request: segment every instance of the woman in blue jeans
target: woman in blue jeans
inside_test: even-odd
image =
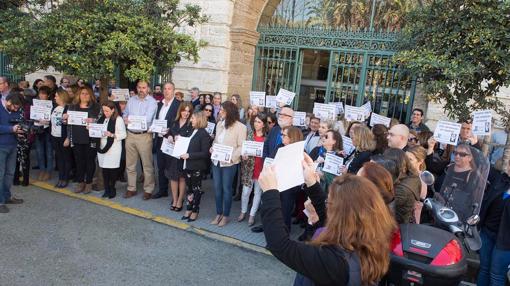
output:
[[[490,184],[485,192],[480,213],[480,219],[482,246],[480,250],[480,268],[477,283],[478,286],[505,286],[510,264],[510,178],[508,173],[499,172],[492,170],[489,178]]]
[[[233,188],[232,187],[233,180],[240,162],[242,145],[247,136],[247,131],[246,126],[239,121],[239,114],[238,107],[233,103],[229,101],[222,104],[219,113],[220,120],[216,127],[216,134],[211,151],[215,148],[215,145],[223,145],[232,147],[233,151],[231,155],[227,154],[221,158],[215,158],[214,153],[211,158],[212,162],[212,167],[217,216],[211,222],[212,225],[224,226],[228,223],[231,209]]]
[[[36,133],[35,145],[36,149],[38,165],[40,169],[38,179],[44,181],[48,181],[51,177],[51,173],[54,168],[54,160],[53,147],[51,137],[50,118],[44,120],[39,120],[34,124],[40,128]],[[49,95],[51,91],[48,87],[42,86],[39,90],[37,99],[49,102]]]

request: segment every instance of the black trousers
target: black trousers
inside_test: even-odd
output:
[[[102,168],[102,172],[104,184],[105,192],[108,193],[115,191],[115,184],[118,178],[118,176],[120,168],[115,168],[111,169],[107,168]]]
[[[120,167],[118,173],[118,177],[121,178],[125,178],[124,176],[126,168],[126,153],[125,140],[122,140],[122,150],[121,154]]]
[[[285,225],[287,226],[289,232],[290,232],[291,226],[291,222],[292,214],[294,209],[297,193],[300,190],[301,186],[297,186],[282,192],[280,194],[281,203],[283,216]]]
[[[55,153],[56,165],[58,170],[59,176],[59,180],[65,181],[69,181],[69,173],[72,168],[72,156],[70,147],[64,147],[63,144],[66,138],[60,137],[55,137],[51,136],[52,142]]]
[[[202,180],[202,171],[198,170],[185,170],[186,180],[187,185],[186,200],[187,204],[186,209],[195,213],[199,213],[199,208],[201,197],[203,193],[201,190]]]
[[[156,146],[155,144],[156,150],[157,163],[158,173],[158,184],[159,192],[162,193],[168,193],[168,187],[169,181],[167,177],[165,175],[165,169],[166,169],[169,162],[169,160],[166,160],[165,157],[166,156],[160,149],[162,144],[162,140],[165,138],[156,137]]]
[[[95,168],[95,163],[97,152],[95,148],[91,148],[89,144],[74,144],[73,149],[72,147],[75,158],[76,164],[76,171],[75,180],[80,183],[84,182],[87,184],[91,184],[94,176]]]
[[[14,182],[19,183],[20,174],[21,175],[23,176],[23,183],[24,185],[28,185],[29,181],[30,163],[30,154],[31,146],[29,143],[25,148],[21,150],[17,150],[16,169],[15,168],[14,178]],[[21,168],[21,173],[20,171]]]

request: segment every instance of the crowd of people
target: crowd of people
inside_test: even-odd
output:
[[[124,198],[131,198],[141,192],[144,200],[170,197],[169,211],[180,212],[185,209],[181,219],[193,222],[199,218],[203,181],[212,175],[216,215],[210,223],[221,228],[230,223],[233,199],[242,200],[237,222],[246,220],[254,232],[264,232],[269,250],[279,259],[297,272],[296,285],[371,285],[380,280],[389,266],[389,243],[398,223],[422,223],[428,219],[422,209],[422,201],[428,197],[443,196],[447,205],[457,211],[463,220],[469,216],[461,199],[453,199],[451,194],[443,193],[442,184],[449,169],[455,172],[464,184],[470,184],[470,174],[475,168],[472,148],[480,149],[482,140],[473,134],[471,121],[462,122],[457,146],[439,144],[423,120],[424,110],[414,109],[409,124],[402,124],[394,121],[388,126],[377,124],[371,127],[365,121],[327,120],[308,114],[305,127],[293,126],[294,109],[285,104],[275,109],[243,104],[238,93],[223,101],[222,93],[202,94],[197,87],[190,90],[191,101],[184,101],[184,94],[176,91],[173,82],[155,86],[153,92],[147,81],[137,81],[136,89],[127,101],[99,100],[100,81],[92,86],[83,81],[73,83],[66,77],[57,86],[54,76],[47,76],[42,80],[35,81],[31,89],[25,81],[11,88],[7,78],[0,76],[0,94],[3,107],[0,112],[0,214],[10,211],[6,204],[22,204],[23,200],[10,195],[11,184],[28,186],[31,169],[36,165],[39,170],[38,180],[49,181],[56,168],[58,172],[57,188],[64,188],[74,181],[74,192],[88,194],[94,189],[104,189],[103,197],[112,199],[117,196],[116,181],[128,181]],[[482,204],[480,228],[483,241],[478,285],[505,285],[506,268],[510,263],[510,212],[509,175],[493,168]],[[278,190],[278,176],[271,167],[264,167],[266,158],[274,158],[280,148],[304,140],[303,172],[306,183],[286,190]],[[34,99],[52,100],[53,108],[50,120],[39,120],[30,125],[30,109]],[[184,137],[189,138],[188,150],[178,158],[169,155],[162,150],[162,144],[173,143]],[[340,177],[322,170],[328,153],[343,158]],[[210,160],[214,144],[227,145],[233,150],[228,161]],[[249,156],[242,153],[243,141],[263,142],[262,156]],[[91,138],[88,128],[91,123],[105,124],[106,129],[102,138]],[[436,176],[436,193],[419,178],[425,169]],[[76,111],[88,113],[84,125],[69,124],[69,114]],[[149,128],[155,120],[166,120],[166,127],[160,132],[151,132]],[[290,227],[302,227],[303,231],[296,242],[289,238]],[[145,127],[132,125],[132,116],[145,117]],[[31,164],[29,152],[34,146],[38,164]],[[255,226],[258,211],[263,225]],[[346,149],[346,141],[352,142],[352,148]],[[113,82],[109,90],[116,88]]]

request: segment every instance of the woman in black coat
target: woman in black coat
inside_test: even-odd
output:
[[[177,212],[181,211],[184,198],[186,184],[185,181],[185,175],[183,171],[183,160],[172,157],[173,156],[165,155],[167,161],[166,165],[165,174],[170,181],[172,196],[172,203],[170,209]],[[169,140],[170,143],[174,143],[179,136],[188,137],[192,134],[193,129],[190,122],[191,113],[193,112],[193,106],[188,102],[186,102],[181,104],[177,113],[177,118],[171,125],[168,134],[164,136]]]
[[[356,149],[347,159],[345,165],[349,167],[347,167],[347,171],[352,174],[356,174],[363,165],[366,162],[370,161],[370,158],[376,146],[376,143],[373,135],[369,128],[361,124],[360,126],[352,130],[352,142]]]
[[[209,150],[210,148],[210,137],[205,128],[207,125],[207,119],[204,112],[195,112],[191,118],[191,123],[193,130],[187,152],[180,157],[184,160],[183,165],[187,186],[186,199],[186,214],[180,219],[190,222],[194,221],[197,219],[199,212],[200,199],[202,194],[201,188],[203,173],[208,167],[208,163],[210,156]]]

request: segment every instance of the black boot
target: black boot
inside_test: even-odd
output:
[[[104,192],[102,196],[104,198],[109,197],[110,195],[110,187],[106,185],[105,184]]]

